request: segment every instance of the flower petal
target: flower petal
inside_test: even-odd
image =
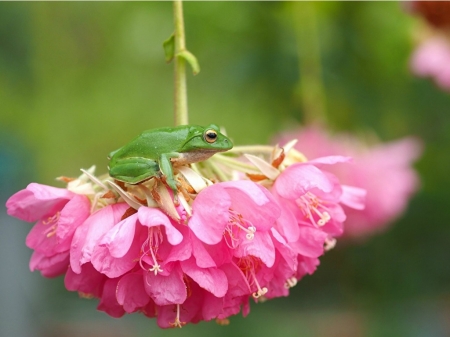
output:
[[[296,199],[303,195],[313,188],[317,188],[326,193],[333,191],[333,185],[322,171],[313,165],[303,164],[294,164],[285,169],[275,182],[274,186],[278,194],[283,197],[289,199]]]
[[[118,302],[116,296],[116,290],[120,279],[119,278],[115,279],[107,279],[104,285],[101,299],[99,304],[97,307],[98,310],[106,312],[109,315],[116,318],[122,317],[125,313],[125,311],[122,307]]]
[[[80,226],[76,230],[71,244],[70,253],[70,262],[72,270],[76,273],[81,273],[81,265],[90,261],[94,249],[101,237],[120,221],[120,219],[128,207],[127,203],[119,203],[104,207],[92,215]]]
[[[203,189],[197,196],[193,204],[193,214],[188,223],[189,227],[200,240],[207,244],[213,245],[221,241],[223,236],[223,232],[229,220],[229,210],[231,203],[230,198],[224,188],[220,186],[222,184],[216,184]]]
[[[181,265],[183,272],[193,279],[200,287],[206,290],[211,293],[217,297],[223,297],[226,293],[228,289],[228,284],[226,274],[221,270],[217,268],[201,268],[196,265],[195,259],[191,258],[191,259],[181,262]]]
[[[172,245],[176,245],[180,243],[183,239],[182,235],[172,224],[169,218],[160,210],[156,208],[144,207],[140,207],[137,214],[138,214],[139,222],[144,226],[150,227],[163,225],[165,227],[166,233],[168,240]]]
[[[252,240],[242,239],[239,245],[234,252],[234,256],[241,258],[250,255],[260,258],[263,263],[268,267],[272,267],[275,261],[275,248],[271,238],[268,232],[257,232]]]
[[[154,301],[158,305],[181,304],[187,299],[187,290],[183,278],[183,274],[180,267],[176,266],[168,276],[162,276],[161,274],[155,275],[151,272],[146,273],[144,277],[144,285],[147,293]]]
[[[117,286],[116,295],[118,303],[123,306],[123,308],[127,313],[131,313],[136,311],[142,308],[148,304],[150,300],[149,296],[145,290],[142,273],[138,272],[136,273],[130,273],[122,277],[119,282]]]
[[[136,224],[138,217],[137,213],[132,215],[121,221],[112,228],[103,236],[99,242],[99,246],[106,246],[108,249],[112,257],[116,258],[120,258],[124,256],[129,250],[133,241],[135,234],[135,230]]]
[[[28,222],[34,222],[46,216],[53,215],[56,211],[61,209],[68,200],[74,196],[74,194],[66,189],[53,187],[34,183],[30,183],[27,188],[16,193],[7,200],[6,205],[8,215],[15,217]]]

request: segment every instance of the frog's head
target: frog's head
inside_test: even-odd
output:
[[[181,152],[199,151],[216,152],[221,152],[229,150],[233,147],[233,145],[230,139],[221,133],[219,127],[216,125],[212,124],[206,127],[200,126],[191,126],[189,130],[189,134],[185,143],[182,148]]]

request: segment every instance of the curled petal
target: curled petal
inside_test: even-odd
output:
[[[41,253],[36,251],[32,254],[29,265],[31,271],[40,270],[42,275],[45,277],[52,278],[64,274],[67,270],[69,263],[69,252],[60,253],[48,257]]]
[[[16,193],[7,200],[6,205],[8,215],[13,216],[25,221],[32,222],[39,220],[53,212],[53,213],[62,208],[74,194],[66,189],[48,186],[35,183],[30,183],[27,188]]]
[[[133,214],[120,222],[112,228],[103,236],[99,242],[99,246],[106,246],[108,249],[112,257],[116,258],[120,258],[124,256],[129,250],[133,241],[135,233],[135,229],[138,216],[137,214]]]
[[[182,235],[172,224],[169,218],[161,211],[159,209],[146,207],[142,207],[138,210],[138,214],[139,222],[144,226],[151,227],[155,226],[159,226],[161,225],[165,227],[168,240],[172,245],[176,245],[180,243],[183,239]]]

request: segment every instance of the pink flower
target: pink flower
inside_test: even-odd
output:
[[[341,185],[335,176],[323,170],[321,166],[328,166],[348,160],[345,156],[330,156],[304,163],[273,165],[256,156],[249,156],[251,162],[256,163],[254,171],[261,168],[263,182],[258,183],[248,180],[226,181],[213,184],[187,167],[180,171],[176,179],[187,179],[180,183],[179,205],[175,206],[163,180],[147,181],[137,185],[119,184],[113,181],[102,181],[93,175],[93,168],[76,181],[68,179],[71,191],[34,184],[10,198],[7,205],[9,214],[31,221],[39,221],[27,237],[27,244],[35,250],[30,265],[32,269],[40,269],[44,275],[53,276],[65,273],[65,285],[68,290],[76,291],[83,297],[94,297],[99,299],[98,309],[113,317],[121,317],[127,313],[142,312],[148,317],[156,317],[158,325],[163,328],[180,327],[189,322],[193,323],[215,319],[224,323],[229,316],[241,312],[245,317],[250,311],[250,299],[255,301],[289,295],[289,291],[304,275],[313,273],[318,264],[318,259],[333,242],[335,236],[340,235],[345,217],[341,204],[361,209],[361,189]],[[238,162],[234,167],[252,167]],[[238,176],[232,170],[230,176]]]
[[[25,189],[18,192],[9,198],[6,204],[8,214],[29,222],[37,222],[28,235],[26,239],[26,245],[30,248],[34,250],[30,262],[30,270],[40,270],[43,275],[47,277],[54,277],[64,273],[67,269],[69,258],[69,252],[71,241],[75,231],[84,221],[89,216],[91,205],[89,199],[85,196],[76,194],[65,189],[58,188],[32,183]]]
[[[346,164],[328,165],[323,168],[334,174],[342,184],[340,201],[344,206],[345,214],[338,208],[333,209],[339,213],[341,218],[346,217],[344,234],[348,237],[359,237],[366,236],[384,229],[404,212],[409,199],[418,187],[418,176],[410,165],[421,153],[421,143],[409,137],[395,142],[368,147],[355,137],[344,134],[331,136],[321,127],[313,125],[294,132],[284,133],[279,139],[281,143],[294,138],[299,139],[295,147],[309,158],[313,158],[341,154],[353,157],[353,162]],[[358,206],[360,190],[353,188],[347,185],[355,186],[367,190],[365,207],[362,212]],[[332,193],[325,197],[329,199]]]
[[[444,37],[436,36],[432,36],[421,43],[417,46],[411,57],[410,64],[411,69],[414,74],[421,77],[432,77],[438,85],[443,89],[450,90],[450,42]]]

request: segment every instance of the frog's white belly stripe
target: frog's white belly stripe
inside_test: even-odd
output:
[[[178,157],[172,158],[171,157],[171,162],[172,162],[174,166],[179,166],[197,162],[203,161],[209,158],[213,155],[219,151],[213,150],[215,151],[195,151],[183,153],[180,153]]]

